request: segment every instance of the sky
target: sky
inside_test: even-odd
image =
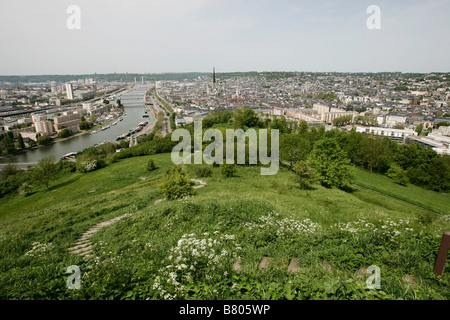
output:
[[[0,0],[0,75],[124,73],[210,72],[214,66],[217,72],[260,71],[353,72],[450,72],[450,0],[193,0]],[[369,29],[366,22],[373,14],[366,11],[371,4],[380,7],[380,29]],[[68,29],[67,21],[75,21],[67,8],[73,4],[80,9],[79,29]]]

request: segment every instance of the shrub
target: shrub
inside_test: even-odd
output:
[[[32,186],[29,183],[25,182],[18,188],[18,193],[21,195],[26,196],[30,195],[32,190]]]
[[[225,178],[226,177],[234,177],[236,173],[237,169],[235,164],[225,164],[225,163],[221,165],[221,171]]]
[[[83,155],[85,154],[81,155],[79,159],[77,159],[76,167],[77,171],[85,173],[89,172],[94,171],[103,167],[107,165],[105,162],[101,157],[92,155]]]
[[[409,181],[409,179],[407,175],[407,171],[403,169],[399,166],[395,164],[392,164],[390,168],[387,172],[388,177],[392,178],[394,182],[401,185],[406,186]]]
[[[316,176],[314,171],[311,167],[309,161],[298,161],[293,168],[294,174],[295,172],[295,176],[293,179],[295,182],[299,183],[299,187],[302,189],[306,189],[310,188],[311,184],[315,182]]]
[[[147,161],[147,166],[146,166],[148,171],[152,171],[156,169],[156,166],[153,160],[154,159],[149,159],[148,163]]]
[[[170,200],[186,197],[190,195],[194,194],[194,190],[189,179],[187,175],[182,168],[176,165],[171,165],[168,169],[160,185],[161,188],[164,195]]]
[[[194,166],[194,171],[197,177],[199,178],[206,177],[210,177],[212,174],[212,170],[208,167],[210,166],[204,165],[198,165]]]

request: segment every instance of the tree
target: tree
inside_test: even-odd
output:
[[[388,170],[389,166],[393,159],[393,156],[390,147],[390,142],[389,138],[372,135],[365,138],[363,146],[364,158],[364,163],[371,172],[375,171],[383,173]]]
[[[307,156],[311,150],[311,145],[309,141],[304,137],[300,135],[296,134],[286,134],[281,136],[280,143],[280,160],[284,163],[286,163],[291,169],[297,161],[305,160]]]
[[[18,145],[20,149],[24,149],[25,147],[25,145],[22,137],[20,133],[19,134],[17,139],[18,141]]]
[[[109,104],[109,100],[105,99],[103,100],[103,104],[108,105]]]
[[[309,161],[299,161],[294,165],[293,170],[296,176],[292,179],[299,184],[300,189],[309,189],[316,179],[316,175]]]
[[[388,177],[392,178],[394,182],[401,185],[406,186],[409,181],[406,170],[402,169],[399,165],[393,163],[387,173]]]
[[[308,132],[308,124],[305,120],[301,120],[299,123],[299,124],[296,131],[299,134],[306,134],[304,133]]]
[[[160,185],[161,188],[164,195],[170,200],[176,199],[188,196],[194,194],[195,190],[194,190],[188,177],[185,171],[179,166],[175,165],[171,165],[168,169]]]
[[[94,113],[91,113],[89,117],[90,122],[93,123],[96,121],[96,117]]]
[[[33,168],[32,173],[32,178],[35,183],[39,185],[44,185],[48,193],[49,189],[49,185],[50,181],[56,177],[57,173],[55,158],[51,156],[40,160],[37,165]]]
[[[53,139],[50,137],[46,135],[42,135],[37,138],[37,143],[40,145],[50,145],[52,143]]]
[[[311,153],[310,158],[312,165],[318,176],[318,180],[322,186],[329,188],[343,188],[351,181],[351,174],[348,165],[350,161],[344,151],[339,145],[336,138],[324,137],[316,143]]]
[[[89,123],[86,121],[81,121],[79,125],[79,129],[82,130],[88,130],[90,127]]]
[[[285,117],[283,116],[279,117],[281,118],[275,117],[273,120],[270,124],[270,129],[278,129],[281,135],[283,133],[287,133],[290,131]]]
[[[254,110],[250,109],[244,109],[243,118],[243,125],[248,127],[250,128],[259,126],[259,119],[257,115]]]
[[[342,116],[334,119],[333,121],[333,125],[338,126],[343,126],[352,122],[353,117],[352,115],[348,115],[346,116]]]
[[[419,135],[420,135],[422,131],[424,126],[422,125],[424,124],[421,124],[417,126],[415,130]]]
[[[61,130],[58,134],[59,137],[62,138],[66,138],[70,136],[71,136],[72,132],[70,129],[64,128],[66,129]]]
[[[9,164],[4,167],[3,168],[1,172],[1,179],[7,179],[8,177],[16,175],[18,172],[17,166],[14,164]]]

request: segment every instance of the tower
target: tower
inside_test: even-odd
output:
[[[214,88],[216,83],[215,71],[215,67],[213,67],[213,82]]]

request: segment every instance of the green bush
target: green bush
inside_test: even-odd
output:
[[[206,177],[210,177],[212,174],[212,170],[208,167],[210,166],[204,165],[198,165],[194,166],[194,171],[197,177],[199,178]]]
[[[149,159],[148,163],[147,161],[147,165],[146,167],[148,171],[152,171],[156,169],[156,166],[153,160],[154,159]]]
[[[409,181],[406,170],[403,169],[399,166],[395,164],[392,164],[390,168],[387,172],[388,177],[392,178],[394,182],[401,185],[406,186]]]
[[[309,189],[316,179],[316,176],[314,170],[312,169],[309,161],[299,161],[294,165],[293,170],[296,176],[292,179],[298,183],[300,188],[303,189]]]
[[[162,191],[166,198],[170,200],[186,197],[190,195],[194,194],[194,190],[188,177],[184,170],[180,167],[176,165],[171,165],[168,169],[160,185]]]
[[[234,177],[236,174],[237,169],[235,164],[227,164],[225,163],[221,165],[221,171],[224,177]]]

